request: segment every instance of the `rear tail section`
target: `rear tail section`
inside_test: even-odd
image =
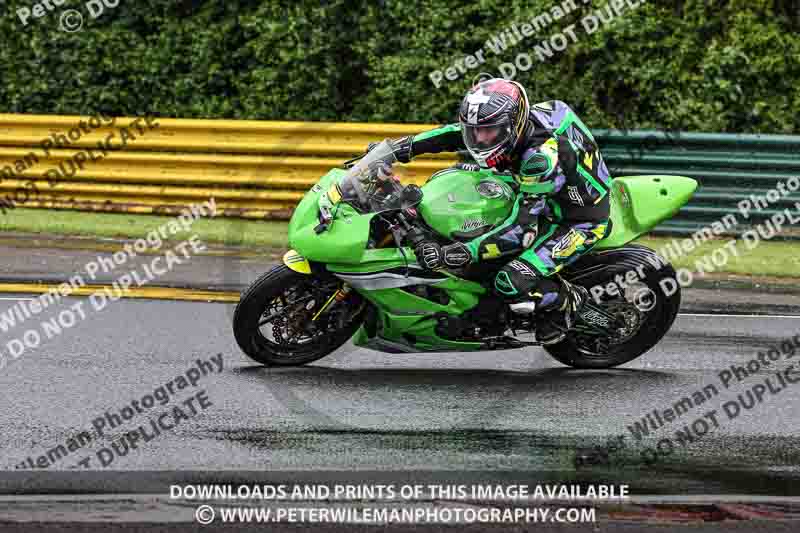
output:
[[[664,175],[641,175],[615,178],[612,182],[611,193],[611,210],[612,230],[611,235],[599,242],[595,248],[598,250],[619,247],[633,240],[642,234],[648,232],[661,222],[672,217],[682,206],[688,202],[698,185],[697,181],[689,177]]]

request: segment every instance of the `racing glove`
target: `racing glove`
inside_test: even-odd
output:
[[[442,260],[445,266],[452,268],[460,268],[469,264],[472,258],[471,254],[467,246],[461,243],[454,243],[442,247]]]
[[[423,268],[430,270],[437,270],[443,266],[442,255],[442,248],[438,243],[431,241],[422,241],[415,247],[414,252],[418,262]]]
[[[460,268],[469,264],[472,259],[469,249],[463,243],[455,243],[442,246],[432,241],[425,241],[418,244],[415,248],[415,254],[420,265],[429,270],[436,270],[443,267],[452,268]]]

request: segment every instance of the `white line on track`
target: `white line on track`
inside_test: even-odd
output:
[[[676,503],[705,504],[720,502],[759,503],[785,503],[800,504],[800,496],[735,494],[723,495],[682,495],[632,495],[623,499],[588,499],[584,498],[570,499],[556,499],[527,497],[511,498],[506,497],[457,500],[442,499],[434,500],[421,499],[409,500],[386,500],[387,503],[404,503],[408,504],[431,501],[468,501],[497,502],[514,501],[524,503],[560,503],[593,501],[599,503],[627,504],[650,503],[672,504]],[[174,499],[163,493],[120,493],[116,494],[66,494],[0,495],[0,503],[66,502],[121,501],[146,501],[151,504],[155,499],[175,505],[189,504],[193,505],[198,500]],[[329,502],[335,504],[348,504],[363,501],[358,499],[340,498]],[[226,500],[211,499],[210,501],[219,503]],[[275,505],[281,505],[281,501],[271,501]]]
[[[800,320],[800,314],[796,315],[783,315],[761,314],[739,314],[705,313],[678,313],[678,316],[685,317],[696,317],[719,318],[768,318],[793,319]],[[34,298],[0,297],[0,301],[32,301],[36,299]]]
[[[678,316],[695,317],[705,317],[728,318],[777,318],[796,319],[800,319],[800,315],[783,315],[761,314],[727,314],[705,313],[679,313]]]
[[[476,503],[515,502],[520,505],[540,505],[571,504],[592,502],[598,505],[632,505],[651,504],[673,505],[677,504],[692,505],[706,505],[718,503],[760,504],[800,504],[800,496],[788,496],[741,494],[706,494],[686,495],[682,494],[666,495],[662,494],[654,495],[643,494],[630,496],[623,499],[593,499],[579,498],[570,500],[554,499],[542,499],[529,497],[513,498],[488,498],[460,500],[439,499],[435,500],[388,500],[384,503],[392,505],[411,505],[430,501],[468,503]],[[193,500],[173,499],[164,494],[32,494],[19,496],[0,495],[0,503],[7,507],[5,512],[17,510],[13,504],[18,504],[27,511],[32,504],[48,504],[53,507],[50,511],[60,511],[55,506],[59,504],[72,504],[80,502],[84,505],[122,501],[128,506],[147,505],[147,509],[141,509],[142,512],[159,510],[175,514],[176,510],[186,506],[192,507],[199,502]],[[350,505],[364,502],[347,498],[342,498],[326,503],[333,506]],[[213,499],[202,502],[224,506],[232,504],[227,501]],[[112,521],[120,521],[113,509],[105,509]],[[173,516],[171,521],[191,521],[191,518]],[[74,521],[93,522],[97,519],[87,519],[82,515]],[[279,505],[283,502],[268,502],[274,505]],[[303,500],[294,500],[296,503]]]

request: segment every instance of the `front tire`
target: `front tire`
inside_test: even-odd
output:
[[[608,251],[601,254],[587,256],[583,262],[564,276],[571,282],[583,286],[591,292],[593,287],[605,287],[620,274],[624,280],[630,271],[637,272],[637,285],[632,284],[633,295],[621,290],[618,296],[599,296],[601,302],[592,302],[625,320],[632,330],[615,342],[615,338],[606,339],[569,332],[564,341],[543,348],[561,363],[576,368],[589,369],[610,368],[630,362],[649,350],[659,342],[671,327],[678,313],[681,298],[680,287],[673,267],[657,256],[655,251],[640,245],[629,245],[623,248]],[[593,273],[583,276],[579,275],[581,271],[589,271]],[[640,299],[643,294],[650,299]],[[645,276],[638,276],[639,271]]]
[[[355,292],[349,293],[347,299],[332,306],[316,320],[311,320],[341,285],[337,280],[322,280],[311,275],[298,273],[281,264],[273,268],[255,281],[242,295],[234,313],[233,322],[234,335],[238,344],[245,354],[254,360],[266,366],[299,366],[321,359],[345,344],[353,335],[363,321],[363,303]]]

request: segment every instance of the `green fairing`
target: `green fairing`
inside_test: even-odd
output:
[[[413,250],[409,248],[402,248],[405,255],[397,248],[366,249],[361,257],[361,262],[357,263],[332,262],[327,264],[327,269],[334,272],[349,273],[368,273],[379,272],[398,267],[405,267],[408,262],[415,263],[416,261]]]
[[[317,186],[308,191],[297,207],[289,225],[289,244],[292,249],[296,250],[308,260],[324,263],[331,262],[360,263],[365,252],[369,234],[370,221],[374,214],[359,215],[348,203],[340,202],[334,206],[335,218],[329,229],[319,234],[315,233],[314,228],[320,223],[317,216],[319,200],[346,171],[339,169],[333,169],[321,179]]]
[[[673,216],[691,197],[697,187],[697,183],[694,179],[680,176],[669,176],[650,175],[621,177],[613,179],[611,185],[611,209],[612,233],[595,246],[595,250],[614,248],[622,246],[649,231],[661,222]]]
[[[316,186],[307,193],[296,209],[289,226],[289,242],[292,248],[311,262],[324,263],[328,271],[342,273],[376,273],[417,264],[412,249],[404,248],[405,256],[396,248],[366,249],[369,236],[370,221],[375,214],[360,215],[348,204],[341,202],[334,207],[334,221],[328,230],[319,234],[315,233],[319,200],[346,171],[334,168]],[[440,313],[457,316],[476,306],[487,289],[477,283],[461,279],[445,271],[439,271],[446,278],[431,285],[448,293],[450,301],[445,306],[398,288],[376,289],[355,288],[376,310],[377,336],[371,339],[362,325],[352,341],[358,346],[376,346],[375,342],[389,341],[393,347],[413,351],[472,351],[486,349],[481,342],[459,342],[442,338],[435,333],[437,321],[434,315]],[[483,171],[477,172],[450,170],[435,174],[422,188],[424,197],[419,209],[426,222],[442,235],[451,235],[455,231],[464,231],[465,222],[470,219],[481,220],[492,226],[502,225],[512,213],[514,194],[504,181],[506,177]],[[613,179],[611,189],[611,217],[613,224],[611,235],[597,244],[595,250],[620,247],[674,214],[690,197],[698,185],[694,179],[676,176],[634,176]],[[477,186],[483,180],[496,182],[502,192],[498,198],[488,198],[478,193]]]
[[[407,338],[411,335],[415,340],[414,347],[420,350],[477,350],[481,348],[481,343],[452,341],[442,338],[435,333],[437,322],[433,314],[442,312],[456,316],[477,305],[480,297],[487,290],[481,285],[453,277],[449,278],[432,286],[447,292],[451,301],[446,305],[441,305],[402,290],[394,289],[360,290],[360,293],[379,310],[380,338],[412,347]]]
[[[419,207],[419,211],[428,225],[441,235],[454,238],[454,232],[468,233],[480,227],[493,227],[507,219],[513,207],[515,195],[509,186],[493,172],[487,171],[476,172],[457,170],[449,170],[438,174],[423,186],[423,200]],[[478,192],[478,185],[487,181],[490,188],[495,188],[500,193],[498,198],[490,198]]]

